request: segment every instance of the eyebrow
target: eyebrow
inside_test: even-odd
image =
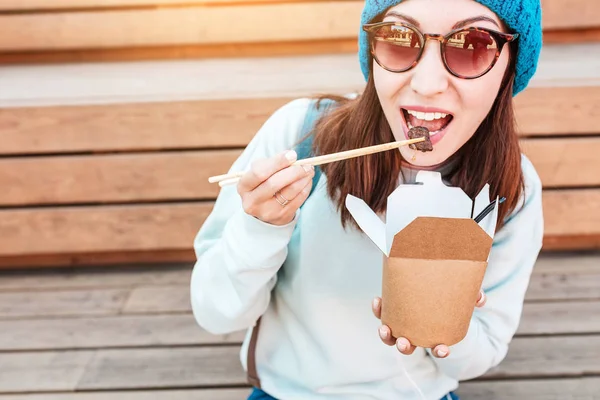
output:
[[[484,15],[480,15],[463,20],[459,21],[453,25],[452,30],[457,29],[478,21],[485,21],[490,22],[500,28],[497,22],[493,19]],[[402,19],[411,24],[417,27],[420,27],[420,23],[415,19],[407,15],[399,13],[395,11],[391,11],[385,15],[385,17],[392,16],[397,18]]]
[[[454,25],[452,29],[456,29],[461,28],[474,22],[481,21],[485,21],[490,22],[497,26],[499,29],[500,27],[498,24],[495,20],[491,18],[486,16],[480,15],[481,16],[477,16],[460,21],[455,24]]]

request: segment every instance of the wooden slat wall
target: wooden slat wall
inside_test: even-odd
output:
[[[310,42],[320,43],[313,51],[355,51],[357,27],[364,1],[354,0],[298,0],[281,2],[277,0],[239,1],[232,7],[229,0],[209,0],[178,3],[174,0],[111,0],[107,2],[76,0],[64,0],[56,2],[8,0],[0,5],[0,55],[4,52],[3,61],[32,60],[22,52],[37,54],[45,52],[47,59],[52,59],[52,52],[63,52],[62,58],[68,58],[65,52],[71,51],[71,59],[82,58],[80,51],[99,51],[96,57],[103,58],[136,57],[131,49],[146,49],[139,52],[140,59],[150,56],[147,49],[151,48],[159,54],[174,56],[197,55],[227,55],[234,49],[229,45],[236,44],[235,49],[245,51],[244,45],[251,44],[258,53],[266,51],[285,53],[286,44],[295,43],[291,54],[310,51]],[[544,28],[548,34],[545,38],[546,43],[555,42],[592,40],[600,38],[600,11],[594,0],[544,0],[543,5],[543,18]],[[127,55],[117,50],[128,49]],[[173,46],[184,46],[179,50],[174,50]],[[576,33],[585,29],[585,34]],[[221,50],[218,45],[225,45]]]
[[[0,187],[6,188],[0,201],[0,266],[54,265],[99,262],[193,260],[192,244],[194,236],[211,209],[219,187],[206,182],[207,177],[226,171],[266,118],[290,98],[210,100],[175,103],[151,103],[83,106],[8,108],[0,112],[0,159]],[[545,250],[600,248],[600,159],[596,156],[600,150],[600,137],[594,134],[600,124],[600,113],[591,98],[599,94],[599,87],[533,87],[517,98],[517,112],[522,132],[522,147],[536,167],[544,184],[545,228]],[[549,124],[546,119],[553,119],[557,123]],[[557,108],[568,112],[556,113]]]

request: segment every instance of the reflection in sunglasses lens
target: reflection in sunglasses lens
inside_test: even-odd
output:
[[[494,60],[497,50],[497,44],[491,35],[486,32],[475,30],[466,30],[454,34],[447,42],[445,48],[445,57],[449,68],[457,74],[466,77],[474,77],[479,75],[486,71],[491,65]]]
[[[418,58],[421,48],[421,42],[418,34],[409,28],[401,26],[385,26],[378,29],[374,36],[374,50],[376,58],[384,65],[388,68],[394,70],[404,70],[409,68]]]

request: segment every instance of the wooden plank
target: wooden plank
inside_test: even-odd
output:
[[[84,254],[88,253],[131,254],[140,251],[153,251],[160,262],[160,251],[183,251],[188,260],[193,260],[191,244],[200,226],[213,207],[211,203],[201,203],[122,206],[50,208],[46,209],[0,210],[0,237],[4,238],[0,245],[0,265],[9,266],[19,257],[28,256],[46,257],[57,254]],[[570,249],[600,248],[600,189],[546,191],[544,195],[545,223],[545,250]],[[108,260],[114,263],[122,261],[120,255]],[[55,261],[64,262],[63,258]]]
[[[597,123],[600,119],[600,107],[596,99],[600,97],[600,87],[530,87],[515,97],[515,112],[520,133],[524,136],[568,134],[594,134],[599,132]]]
[[[276,3],[259,1],[251,5],[237,3],[235,7],[227,6],[219,7],[214,4],[200,5],[187,4],[183,7],[143,7],[135,10],[111,8],[100,13],[86,10],[60,13],[32,13],[0,15],[0,50],[7,51],[70,49],[80,49],[158,45],[255,42],[278,40],[302,40],[320,38],[355,38],[357,34],[357,25],[363,5],[361,1],[345,1],[325,2],[321,1]],[[543,25],[546,30],[600,27],[600,14],[593,0],[546,0],[544,4]],[[24,35],[21,26],[29,27]],[[82,8],[76,4],[71,6],[77,10]],[[260,18],[263,24],[254,24]],[[230,21],[237,21],[233,27]]]
[[[21,154],[120,151],[197,148],[233,147],[245,146],[268,117],[290,99],[232,99],[225,101],[202,101],[123,104],[112,105],[0,109],[0,155]]]
[[[507,357],[502,363],[484,375],[488,378],[558,377],[596,375],[600,374],[600,364],[598,360],[600,356],[600,336],[561,336],[557,337],[543,337],[519,338],[512,341]]]
[[[145,7],[162,7],[188,5],[218,5],[251,3],[256,4],[281,2],[281,0],[186,0],[185,3],[180,0],[64,0],[55,0],[50,3],[46,0],[1,0],[0,5],[0,11],[10,11],[14,12],[25,11],[38,11],[68,9],[89,9],[93,10],[110,8]],[[591,12],[593,16],[596,10],[593,6],[593,2],[589,0],[578,0],[574,2],[563,0],[541,0],[544,13],[544,27],[558,28],[565,27],[579,26],[587,20],[581,21],[582,16],[572,11],[572,7],[578,7],[583,15]],[[307,1],[305,0],[291,0],[295,1]],[[588,14],[583,17],[590,17]]]
[[[232,346],[96,350],[86,367],[76,362],[74,368],[81,377],[76,385],[76,390],[106,390],[196,387],[232,385],[246,385],[246,378],[239,361],[239,346]],[[596,375],[600,373],[600,365],[597,361],[600,356],[600,336],[564,336],[537,338],[514,338],[507,357],[500,365],[486,374],[484,378],[565,377],[569,376]],[[64,358],[83,358],[88,362],[90,351],[46,351],[9,353],[3,356],[2,368],[8,371],[15,370],[14,366],[28,365],[25,380],[27,387],[12,375],[0,374],[0,393],[8,391],[25,390],[32,393],[47,389],[48,380],[42,379],[49,362],[39,362],[41,356],[45,360],[60,356]],[[53,390],[73,390],[73,381],[53,381]],[[85,356],[76,356],[82,352]]]
[[[157,396],[162,400],[241,400],[246,399],[250,393],[250,388],[240,388],[226,389],[202,389],[180,390],[142,391],[121,391],[70,393],[49,394],[7,395],[0,395],[0,400],[112,400],[116,399],[121,400],[156,400]]]
[[[95,357],[87,367],[77,385],[77,390],[122,389],[147,388],[162,388],[200,386],[217,386],[246,384],[246,376],[239,361],[239,346],[221,346],[217,347],[181,348],[118,350],[103,350],[97,351]]]
[[[8,292],[0,293],[0,318],[7,318],[45,316],[92,315],[101,315],[116,314],[123,306],[129,293],[126,289],[104,289],[103,290],[83,291],[74,290],[70,291]]]
[[[600,258],[597,253],[571,255],[573,254],[564,254],[542,253],[535,266],[526,295],[526,301],[555,300],[600,299]]]
[[[600,391],[600,378],[596,377],[560,379],[493,381],[472,381],[462,382],[457,392],[461,398],[471,399],[504,400],[522,399],[533,400],[543,400],[569,398],[585,400],[592,400],[594,395]],[[117,398],[121,400],[155,400],[157,395],[157,391],[130,391],[114,392],[105,392],[45,394],[13,395],[0,395],[0,400],[111,400]],[[247,398],[250,391],[246,387],[237,389],[202,389],[180,390],[166,390],[160,391],[160,399],[165,400],[239,400]]]
[[[536,303],[528,303],[524,308],[523,322],[519,329],[519,334],[525,335],[540,334],[591,333],[600,333],[600,320],[587,318],[591,315],[600,315],[600,301],[591,301]],[[125,306],[124,312],[135,313],[185,312],[191,312],[189,293],[186,286],[161,286],[157,287],[136,289]],[[538,292],[538,300],[560,298],[561,295],[567,298],[569,294],[575,291],[580,285],[569,286],[568,282],[590,279],[590,275],[570,280],[565,284]],[[585,299],[586,294],[591,299],[600,299],[600,269],[587,283],[588,291],[578,294],[578,299]],[[532,280],[546,280],[542,277],[534,275]],[[533,285],[538,287],[544,284],[540,282]],[[526,299],[531,301],[531,295]],[[557,321],[562,321],[558,325]]]
[[[42,268],[71,268],[75,266],[112,265],[116,267],[125,264],[158,264],[175,262],[176,263],[189,262],[195,259],[192,248],[178,250],[137,250],[102,252],[68,253],[42,254],[32,254],[4,256],[0,256],[0,270],[5,269],[17,270],[21,269]]]
[[[245,377],[241,369],[237,347],[220,347],[215,348],[149,349],[127,351],[113,350],[99,352],[78,385],[78,389],[173,387],[181,385],[206,385],[208,381],[212,385],[241,384],[245,383]],[[487,374],[486,377],[526,377],[531,375],[542,376],[577,376],[583,374],[599,374],[600,366],[597,361],[600,356],[600,336],[573,336],[572,337],[518,338],[513,341],[506,360]],[[141,364],[148,368],[138,368]],[[122,374],[125,369],[128,373]]]
[[[542,18],[544,29],[559,29],[595,27],[600,26],[600,10],[594,0],[576,0],[572,1],[560,0],[542,0]]]
[[[344,1],[326,2],[319,1],[302,3],[243,5],[232,7],[200,7],[157,8],[134,10],[113,10],[100,13],[88,12],[72,12],[68,13],[0,15],[0,51],[17,51],[127,47],[158,45],[237,43],[291,40],[332,39],[355,37],[363,3],[359,1]],[[25,35],[22,26],[29,26]]]
[[[575,43],[596,42],[600,41],[600,28],[596,27],[596,28],[577,29],[569,30],[562,30],[544,31],[544,44]]]
[[[122,104],[15,108],[0,109],[0,155],[145,150],[200,148],[245,147],[260,127],[274,111],[293,98],[266,98]],[[594,99],[600,98],[600,87],[561,87],[545,88],[531,87],[515,98],[520,133],[525,136],[563,134],[597,134],[600,123],[600,109]],[[556,109],[565,110],[557,114]]]
[[[534,274],[526,297],[528,301],[553,300],[600,300],[600,269],[594,273],[578,274],[567,277],[568,271],[561,275],[554,275]],[[124,309],[124,312],[138,313],[180,312],[192,311],[186,285],[179,286],[159,286],[148,288],[141,288],[135,289]],[[537,315],[541,313],[555,313],[560,316],[569,309],[571,303],[564,304],[560,303],[556,304],[552,303],[548,304],[542,304],[527,306],[532,319],[536,323],[546,315]],[[598,329],[598,321],[580,321],[587,331],[594,332]],[[597,302],[582,302],[580,310],[598,310],[600,306]],[[528,325],[523,328],[523,333],[531,333],[534,327]],[[581,317],[580,312],[574,312],[570,318]],[[569,329],[578,329],[581,325],[574,323]],[[561,327],[554,327],[554,333],[566,333],[560,331]],[[545,326],[538,329],[550,329]]]
[[[75,390],[83,372],[94,356],[94,351],[69,351],[65,352],[5,353],[1,355],[2,361],[0,365],[0,393],[21,392],[52,391],[56,390],[69,391]]]
[[[592,396],[600,391],[600,378],[594,377],[587,378],[540,380],[483,381],[474,381],[462,382],[457,392],[461,398],[474,399],[501,400],[525,399],[532,400],[544,400],[564,398],[571,398],[593,400]],[[157,395],[156,391],[133,391],[112,392],[44,394],[18,395],[0,395],[0,400],[111,400],[115,398],[122,400],[154,400]],[[203,389],[181,390],[164,390],[160,392],[161,399],[168,400],[238,400],[247,398],[250,390],[246,388],[238,389]]]
[[[536,139],[527,139],[520,141],[523,151],[533,163],[542,181],[544,187],[569,187],[600,186],[600,158],[596,155],[600,154],[600,137],[588,138]]]
[[[299,97],[326,92],[341,94],[362,91],[364,87],[364,80],[356,61],[356,53],[352,50],[351,54],[303,55],[279,57],[208,59],[176,61],[153,61],[118,63],[74,63],[58,65],[5,66],[0,75],[0,108],[66,105],[131,103],[137,102],[207,100],[246,98],[254,99]],[[600,87],[600,59],[595,56],[600,50],[600,43],[556,45],[544,46],[536,74],[529,87]],[[94,76],[82,83],[81,76]],[[567,73],[576,70],[577,74]]]
[[[60,269],[0,271],[0,291],[57,290],[123,288],[129,289],[148,286],[176,286],[189,284],[193,261],[184,264],[128,265],[87,267],[83,269],[77,267]],[[598,289],[600,284],[600,255],[593,253],[544,253],[540,254],[533,272],[534,277],[527,294],[529,300],[558,299],[576,299],[575,294],[580,293],[583,299],[591,299],[598,298]],[[573,286],[573,291],[568,293],[563,290]],[[536,286],[531,286],[536,282],[541,282]],[[577,281],[573,281],[577,277],[581,278]]]
[[[583,377],[585,378],[559,379],[516,380],[504,381],[477,381],[461,382],[460,386],[457,393],[461,398],[470,399],[503,400],[525,399],[530,400],[572,399],[587,400],[594,400],[597,393],[600,393],[600,378],[596,377]]]
[[[183,59],[259,57],[288,56],[324,54],[356,53],[358,47],[356,38],[343,39],[320,39],[247,43],[229,43],[194,45],[178,45],[113,48],[103,49],[57,50],[49,52],[43,50],[26,52],[0,52],[0,61],[3,65],[14,64],[46,64],[80,62],[89,62],[157,60],[179,60]],[[599,41],[600,35],[600,29],[593,29],[582,33],[550,31],[544,43],[575,43]]]
[[[600,249],[600,189],[581,189],[579,190],[568,190],[546,191],[543,196],[543,203],[545,223],[544,236],[544,249],[549,250],[583,249],[588,248]]]
[[[189,287],[189,283],[183,286],[180,285],[166,286],[141,287],[133,289],[123,309],[123,313],[146,313],[150,312],[154,313],[167,312],[184,312],[191,311],[191,304]]]
[[[209,176],[226,173],[240,153],[239,149],[228,151],[206,151],[167,153],[53,157],[41,157],[0,159],[0,187],[9,188],[0,201],[0,206],[13,205],[70,204],[79,203],[133,202],[170,200],[171,201],[213,199],[217,197],[220,187],[207,181]]]
[[[88,9],[91,11],[120,8],[137,8],[160,7],[176,7],[196,5],[215,5],[240,4],[249,3],[253,4],[268,3],[278,3],[282,0],[178,0],[53,0],[51,3],[46,0],[0,0],[0,11],[9,11],[13,13],[26,12],[41,12],[63,10],[69,10],[67,11]],[[306,1],[304,0],[291,0],[294,1]]]
[[[51,209],[40,209],[8,210],[0,211],[0,236],[4,238],[0,244],[0,254],[5,256],[39,254],[101,252],[185,249],[191,246],[195,235],[212,208],[212,203],[199,202],[189,204],[181,203],[153,205],[87,207],[70,207]]]
[[[111,288],[125,288],[129,289],[137,286],[156,285],[189,284],[193,263],[186,264],[130,265],[121,265],[117,268],[101,266],[82,268],[65,268],[30,271],[17,270],[11,271],[0,271],[0,291],[55,290]]]
[[[191,314],[177,315],[135,315],[106,317],[64,318],[47,318],[52,312],[39,319],[17,319],[0,321],[0,351],[50,350],[69,349],[90,349],[104,347],[124,347],[188,345],[209,345],[231,343],[242,343],[245,332],[224,335],[213,335],[200,328]]]
[[[525,303],[521,323],[517,333],[520,335],[538,335],[561,334],[596,333],[600,333],[600,319],[596,318],[589,318],[593,315],[600,315],[600,301],[594,301],[555,302],[543,303]],[[597,293],[600,293],[600,285],[596,287]]]
[[[0,159],[0,187],[9,188],[0,199],[0,206],[93,203],[199,200],[216,198],[220,189],[217,185],[208,183],[207,177],[227,172],[242,150],[221,151],[190,151],[171,153],[132,154],[55,157],[37,157]],[[524,151],[536,167],[545,187],[571,187],[600,186],[600,176],[595,172],[600,170],[600,160],[597,156],[600,151],[600,137],[577,139],[529,139],[521,141]]]

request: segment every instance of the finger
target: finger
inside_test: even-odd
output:
[[[379,297],[375,297],[372,303],[372,311],[375,316],[377,319],[381,319],[381,298]]]
[[[407,355],[411,355],[414,351],[416,348],[416,346],[412,345],[409,340],[403,337],[401,337],[396,340],[396,346],[399,351],[403,354]]]
[[[480,290],[480,292],[478,300],[476,304],[476,307],[483,307],[485,304],[487,300],[487,296],[486,296],[484,291],[482,290]]]
[[[313,172],[309,172],[309,175],[302,178],[281,189],[278,193],[286,199],[290,201],[296,198],[302,191],[306,186],[306,185],[310,183],[312,188],[312,182],[314,174]]]
[[[389,346],[393,346],[396,342],[395,338],[392,336],[391,329],[386,325],[381,325],[379,329],[379,335],[381,339],[385,344]]]
[[[435,357],[440,358],[446,358],[450,353],[448,346],[444,345],[439,345],[435,347],[432,352]]]
[[[297,155],[294,150],[290,150],[273,157],[259,160],[253,163],[251,169],[242,176],[238,184],[238,191],[243,192],[248,192],[253,190],[267,180],[274,174],[279,171],[290,166],[297,159]]]
[[[284,206],[278,203],[276,199],[273,197],[271,202],[267,203],[269,207],[273,207],[276,211],[274,212],[277,213],[274,223],[281,225],[289,223],[294,219],[296,212],[308,197],[312,186],[312,179],[308,179],[306,185],[302,188],[300,192],[297,196]],[[273,212],[268,213],[272,214]]]
[[[291,200],[298,195],[304,186],[304,183],[296,183],[306,178],[312,178],[314,175],[314,170],[308,165],[304,166],[292,166],[281,170],[275,173],[259,186],[253,190],[255,198],[260,201],[261,200],[265,201],[273,197],[275,193],[280,192],[286,187],[290,187],[284,196],[289,200]],[[298,185],[293,186],[294,182]]]

